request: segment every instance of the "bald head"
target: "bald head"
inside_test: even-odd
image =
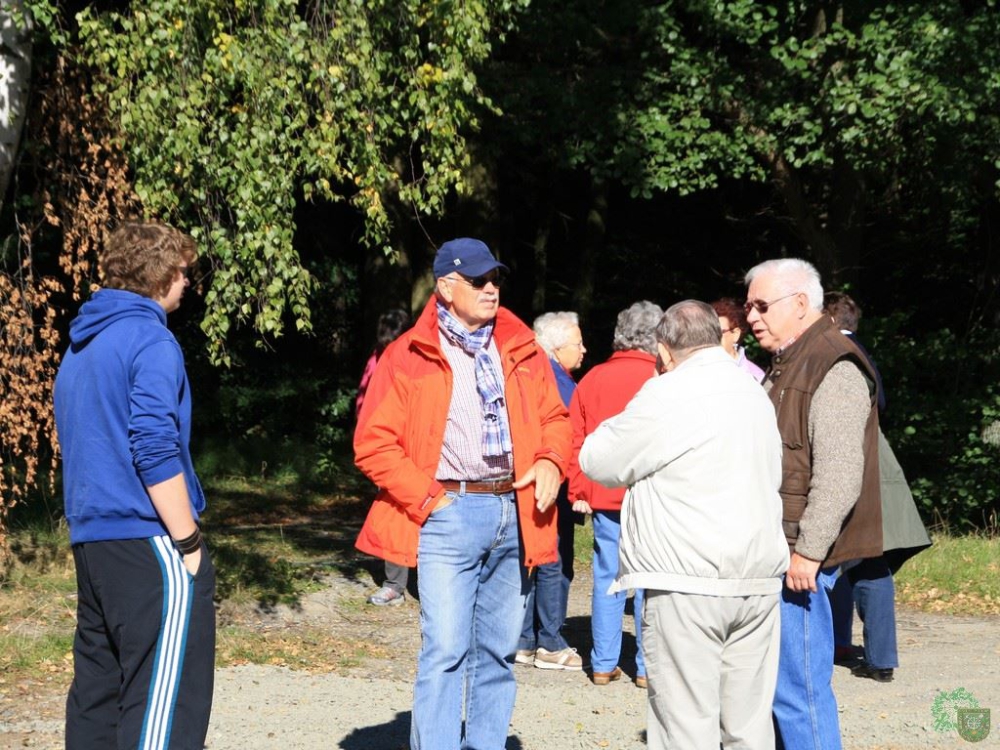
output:
[[[721,346],[721,329],[718,316],[710,305],[696,300],[685,300],[674,305],[667,309],[656,328],[657,343],[665,348],[673,365],[669,370],[678,365],[695,351],[714,346]]]

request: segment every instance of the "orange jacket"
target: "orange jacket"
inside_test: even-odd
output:
[[[380,489],[356,542],[359,550],[402,565],[415,566],[420,528],[444,491],[435,476],[440,457],[452,389],[452,371],[439,342],[436,300],[433,296],[414,326],[389,346],[379,361],[365,398],[354,437],[355,463]],[[571,428],[547,358],[530,329],[506,309],[500,308],[495,324],[494,337],[500,352],[505,380],[505,395],[512,439],[515,479],[525,474],[539,457],[552,460],[564,476],[570,452]],[[530,567],[558,561],[555,507],[543,514],[536,511],[533,484],[516,492],[525,566]]]

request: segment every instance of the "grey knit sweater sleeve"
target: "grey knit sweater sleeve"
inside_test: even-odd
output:
[[[864,466],[864,431],[871,407],[871,398],[865,377],[856,365],[847,360],[835,364],[826,375],[813,396],[808,421],[809,438],[812,450],[812,472],[807,506],[801,519],[795,551],[806,558],[819,561],[824,559],[838,536],[845,518],[858,499],[862,485]]]

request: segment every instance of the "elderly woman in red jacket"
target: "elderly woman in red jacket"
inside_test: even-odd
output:
[[[595,685],[604,685],[621,678],[623,673],[618,664],[621,653],[623,615],[627,596],[625,592],[607,594],[618,572],[618,546],[620,534],[620,513],[625,490],[621,488],[608,489],[590,480],[579,468],[578,457],[585,438],[605,420],[620,413],[647,380],[655,375],[656,351],[655,327],[662,317],[663,310],[652,302],[640,301],[618,314],[613,344],[614,352],[607,361],[595,367],[582,378],[571,402],[570,417],[573,428],[573,451],[569,471],[569,496],[574,511],[592,514],[594,537],[592,609],[592,628],[593,646],[591,654],[592,680]],[[641,642],[641,627],[635,627],[637,644],[635,684],[643,689],[647,685]],[[642,591],[635,590],[634,611],[638,621],[642,606]]]

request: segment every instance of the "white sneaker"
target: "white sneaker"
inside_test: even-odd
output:
[[[383,587],[377,592],[367,598],[367,603],[379,606],[394,606],[403,605],[405,598],[405,594],[389,587]]]
[[[530,666],[534,663],[535,651],[530,649],[520,649],[516,651],[515,658],[515,664]]]
[[[567,647],[557,651],[549,651],[543,648],[538,648],[535,653],[534,666],[541,669],[558,670],[581,670],[583,665],[581,656],[577,652],[575,648]]]

